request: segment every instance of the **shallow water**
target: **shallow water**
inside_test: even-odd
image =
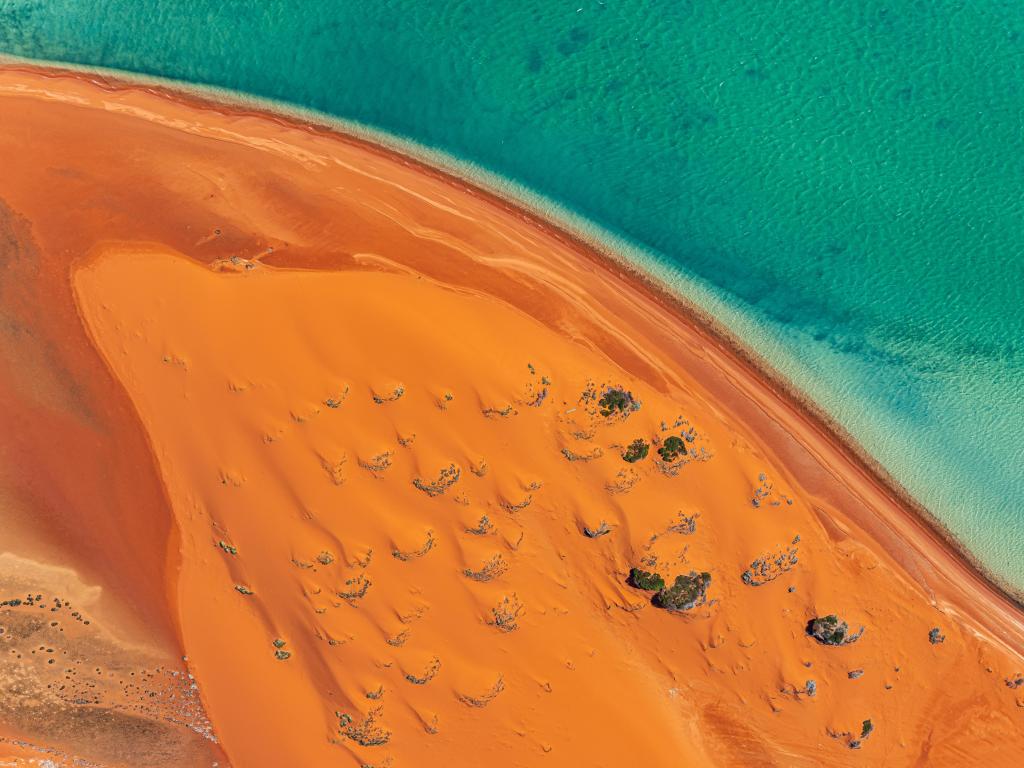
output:
[[[0,1],[0,52],[102,66],[220,86],[310,107],[403,136],[520,182],[642,248],[651,270],[678,273],[680,289],[696,297],[827,409],[996,573],[1024,588],[1024,185],[1024,6],[1013,2],[813,2],[576,2],[479,0],[443,3],[315,0],[264,2],[193,0],[157,4],[110,0],[100,14],[91,0]]]

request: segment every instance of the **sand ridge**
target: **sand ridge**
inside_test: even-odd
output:
[[[54,284],[50,298],[80,324],[78,340],[53,342],[89,352],[118,385],[91,373],[96,390],[126,396],[139,422],[116,427],[150,449],[167,499],[139,515],[172,526],[167,564],[148,561],[169,592],[150,591],[172,617],[208,716],[231,765],[454,765],[474,763],[623,765],[726,764],[1009,764],[1022,756],[1021,694],[1006,684],[1022,667],[1020,617],[807,422],[706,336],[623,275],[597,267],[573,245],[484,198],[393,157],[279,121],[211,110],[134,88],[106,90],[75,77],[52,78],[15,69],[0,73],[0,152],[12,171],[2,199],[27,227]],[[663,611],[625,580],[632,566],[674,575],[707,570],[712,578],[706,602],[680,616]],[[686,465],[658,467],[655,450],[634,465],[621,459],[631,440],[692,436]],[[807,620],[833,611],[866,630],[854,645],[830,649],[805,636]],[[630,415],[602,417],[595,399],[610,386],[623,386],[643,403]],[[927,632],[938,625],[945,642],[932,644]]]

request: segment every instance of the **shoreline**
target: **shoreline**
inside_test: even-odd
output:
[[[715,318],[653,274],[628,261],[609,244],[576,229],[572,221],[559,221],[560,208],[548,212],[529,200],[514,198],[491,186],[486,179],[464,178],[454,170],[431,164],[440,160],[432,151],[422,147],[425,157],[416,157],[415,145],[398,140],[389,144],[387,136],[367,129],[362,136],[356,123],[346,127],[340,119],[332,126],[330,116],[296,107],[221,89],[140,76],[136,79],[128,73],[36,63],[15,57],[0,56],[0,67],[53,79],[68,78],[84,80],[106,92],[137,91],[148,93],[188,107],[204,109],[224,116],[255,117],[338,141],[401,164],[479,198],[571,248],[573,252],[629,284],[666,311],[678,317],[704,341],[768,391],[775,406],[810,429],[813,434],[845,460],[853,470],[902,513],[911,530],[943,551],[968,579],[1017,613],[1024,611],[1024,592],[992,573],[945,524],[912,496],[856,439],[823,408]],[[928,558],[919,545],[914,547],[920,556]],[[876,515],[884,525],[892,522]],[[905,543],[915,546],[903,532]]]

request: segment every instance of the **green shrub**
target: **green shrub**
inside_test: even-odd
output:
[[[839,646],[852,643],[859,639],[864,630],[863,626],[857,633],[851,633],[848,624],[835,615],[829,615],[822,617],[817,617],[808,622],[806,633],[824,645]]]
[[[598,401],[599,411],[602,416],[606,417],[619,414],[631,412],[640,409],[640,403],[634,397],[631,392],[625,390],[620,387],[615,387],[607,389]]]
[[[704,603],[706,599],[707,589],[711,581],[711,575],[706,572],[698,573],[692,570],[689,574],[677,576],[673,585],[658,592],[654,599],[655,606],[674,611],[686,611]]]
[[[623,460],[629,463],[634,463],[647,457],[650,446],[646,441],[641,438],[637,438],[629,444],[622,456]]]
[[[659,591],[665,588],[665,584],[664,580],[659,574],[646,571],[636,568],[632,568],[627,581],[630,585],[636,588],[648,591]]]
[[[669,436],[658,449],[658,453],[665,462],[673,462],[681,454],[685,456],[687,452],[685,441],[681,438],[677,436]]]

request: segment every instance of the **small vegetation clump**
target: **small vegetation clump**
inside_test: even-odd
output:
[[[494,527],[487,515],[483,515],[478,523],[476,528],[467,528],[465,532],[475,535],[485,535],[491,532]]]
[[[420,478],[415,478],[412,483],[416,488],[424,492],[431,497],[435,497],[442,494],[460,480],[461,471],[454,463],[441,470],[437,479],[432,481],[426,481]]]
[[[562,454],[568,461],[573,462],[581,461],[582,462],[588,462],[599,458],[604,455],[601,447],[596,447],[588,453],[583,454],[577,453],[567,448],[562,448]]]
[[[795,567],[798,563],[797,548],[794,544],[788,548],[781,549],[773,553],[765,554],[751,562],[750,566],[741,576],[744,583],[751,586],[759,586],[769,583]]]
[[[236,591],[243,595],[252,595],[253,593],[251,589],[244,585],[235,585]]]
[[[697,513],[688,516],[680,510],[677,516],[677,521],[668,527],[668,532],[672,533],[676,533],[684,535],[691,535],[696,532],[697,524],[697,519],[700,515]]]
[[[526,404],[531,407],[540,407],[543,403],[547,397],[549,389],[545,386],[537,393],[533,400]]]
[[[692,570],[688,575],[677,575],[674,584],[670,587],[664,588],[655,595],[654,604],[667,610],[680,612],[689,610],[705,602],[708,587],[711,581],[711,575],[706,572],[698,573]]]
[[[860,748],[862,741],[866,739],[873,732],[874,728],[872,721],[869,719],[863,720],[861,733],[859,739],[854,739],[849,742],[849,747],[852,749],[856,749]]]
[[[508,564],[500,554],[496,554],[478,571],[467,568],[463,572],[465,576],[475,581],[482,582],[487,582],[499,577],[508,571]]]
[[[505,407],[501,409],[490,407],[482,409],[482,412],[485,417],[490,418],[496,416],[504,418],[515,414],[515,411],[511,403]]]
[[[661,575],[633,567],[630,572],[627,582],[629,585],[642,590],[658,592],[665,588],[665,581]]]
[[[649,455],[650,444],[641,438],[637,438],[631,442],[622,455],[622,459],[629,463],[635,463],[644,459]]]
[[[329,397],[323,402],[326,406],[332,409],[337,409],[343,404],[349,393],[349,388],[347,384],[337,398]]]
[[[395,558],[403,561],[407,561],[421,557],[427,554],[434,546],[436,541],[432,530],[427,532],[427,539],[423,546],[417,550],[407,552],[403,552],[396,549],[392,553]]]
[[[316,559],[318,563],[324,566],[330,565],[334,562],[334,558],[333,554],[326,550],[321,552],[317,555]]]
[[[620,470],[612,480],[608,481],[605,485],[605,490],[612,494],[624,494],[629,492],[636,484],[640,479],[637,473],[633,470]]]
[[[464,694],[457,694],[460,701],[466,705],[475,708],[482,708],[488,705],[492,701],[504,690],[505,686],[502,676],[499,676],[495,683],[489,691],[479,696],[472,696]]]
[[[492,619],[486,622],[503,632],[511,632],[518,629],[518,617],[524,612],[524,607],[518,599],[516,594],[504,597],[501,602],[496,607],[492,609]]]
[[[945,640],[945,636],[941,633],[940,628],[936,627],[929,630],[929,641],[932,645],[943,643]]]
[[[375,393],[373,395],[373,399],[376,404],[383,404],[383,403],[396,401],[402,397],[405,391],[403,385],[398,385],[389,395],[379,395]]]
[[[346,585],[349,589],[337,591],[337,596],[343,599],[351,601],[359,600],[365,596],[372,583],[365,575],[361,574],[355,578],[346,580]]]
[[[815,639],[820,643],[831,646],[839,646],[851,644],[860,638],[864,631],[863,626],[857,633],[850,633],[848,624],[834,615],[814,618],[807,624],[807,634]]]
[[[388,469],[392,465],[393,451],[385,451],[366,460],[359,459],[359,465],[366,470],[376,473],[382,472]]]
[[[509,512],[516,512],[526,508],[532,503],[532,495],[528,494],[522,501],[513,503],[503,499],[500,503],[501,507]]]
[[[228,544],[222,540],[218,542],[218,546],[225,552],[233,556],[237,556],[238,550],[235,546]]]
[[[381,746],[387,744],[391,736],[391,732],[380,726],[378,722],[382,712],[382,707],[377,707],[370,711],[358,725],[351,717],[345,714],[339,715],[340,731],[344,736],[364,747]]]
[[[620,387],[611,387],[604,392],[598,401],[599,412],[602,416],[607,417],[622,414],[626,415],[640,409],[640,402],[634,398],[633,394]]]
[[[685,457],[687,454],[687,448],[685,442],[682,438],[673,435],[664,440],[657,452],[664,462],[673,462],[681,456]]]
[[[408,639],[410,634],[409,630],[407,629],[401,632],[396,636],[386,639],[385,642],[392,647],[402,647]]]
[[[584,535],[590,538],[597,538],[609,534],[611,530],[607,522],[602,520],[600,524],[595,530],[585,526],[583,528]]]
[[[321,463],[324,469],[328,474],[335,485],[340,486],[345,483],[345,466],[347,462],[347,457],[343,456],[339,461],[332,463],[328,460],[322,458]]]
[[[416,685],[424,685],[431,681],[438,673],[441,667],[441,661],[435,656],[429,664],[423,676],[417,676],[410,673],[405,676],[407,681]]]
[[[283,639],[278,638],[273,641],[273,645],[275,649],[274,654],[275,658],[279,660],[287,660],[291,655],[290,651],[284,650],[286,643]]]

